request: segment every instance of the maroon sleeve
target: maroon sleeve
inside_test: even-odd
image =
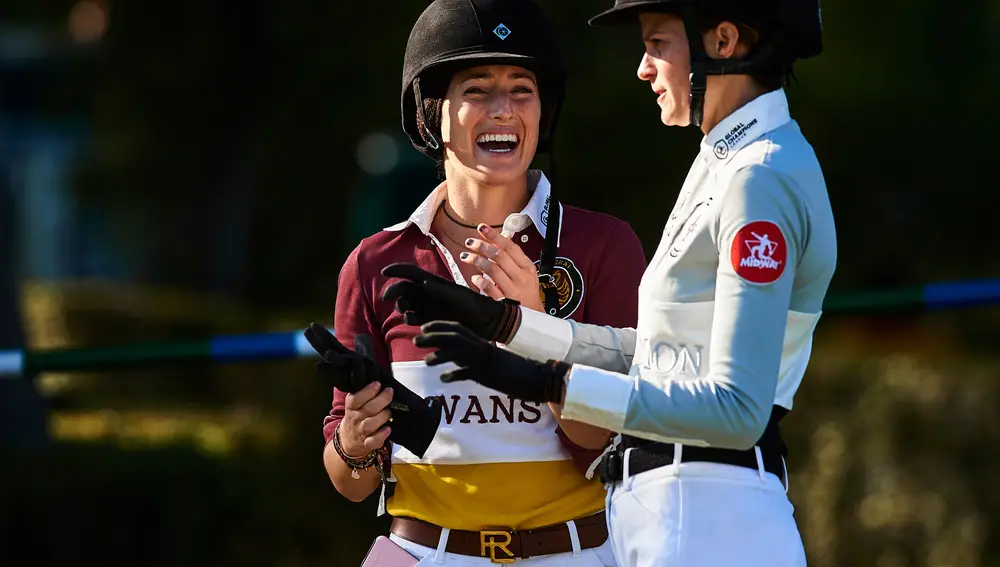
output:
[[[603,453],[603,449],[588,449],[580,446],[573,442],[564,432],[561,427],[557,427],[556,434],[561,444],[570,456],[574,465],[581,473],[585,474],[596,459]]]
[[[640,240],[627,223],[620,221],[604,240],[605,246],[595,255],[599,260],[591,273],[584,319],[584,323],[623,328],[634,328],[637,324],[638,300],[638,287],[646,267],[646,261]],[[585,473],[603,451],[587,449],[574,444],[559,427],[557,434],[563,446],[572,458],[577,468]]]
[[[639,238],[626,222],[620,220],[605,240],[605,245],[597,257],[601,260],[592,273],[585,313],[585,324],[605,325],[617,328],[633,328],[637,326],[638,303],[638,288],[647,265],[645,255]]]
[[[388,354],[381,327],[376,320],[374,308],[368,286],[373,286],[373,282],[366,281],[362,275],[363,263],[363,242],[350,255],[343,266],[339,276],[334,319],[334,334],[343,345],[353,350],[355,337],[360,334],[368,334],[372,339],[376,361],[381,365],[388,367]],[[323,422],[324,439],[327,444],[332,440],[333,432],[344,416],[346,393],[334,388],[332,409]]]

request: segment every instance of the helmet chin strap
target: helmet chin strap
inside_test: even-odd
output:
[[[691,92],[689,98],[689,122],[691,126],[700,128],[702,124],[704,116],[704,97],[706,89],[706,76],[704,72],[691,71],[690,80],[690,84]]]
[[[704,116],[704,98],[707,87],[707,79],[706,66],[708,58],[704,48],[701,32],[698,25],[698,21],[694,7],[689,5],[680,10],[689,44],[691,72],[690,77],[690,91],[689,100],[690,126],[701,128]]]
[[[434,150],[440,149],[440,144],[434,135],[431,129],[427,125],[424,113],[422,94],[420,88],[420,78],[419,76],[413,80],[413,86],[416,109],[416,113],[418,120],[418,124],[421,124],[424,131],[427,137],[427,146]]]
[[[695,9],[691,6],[686,6],[680,12],[688,39],[691,63],[690,84],[691,89],[689,98],[690,114],[690,125],[700,128],[704,120],[704,106],[707,87],[707,75],[741,75],[766,69],[782,69],[782,61],[774,44],[766,43],[748,57],[741,59],[711,59],[704,48],[704,42]]]

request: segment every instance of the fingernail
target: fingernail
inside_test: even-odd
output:
[[[392,393],[393,395],[393,390],[391,387],[386,389],[389,393],[391,397]]]
[[[491,229],[488,225],[484,224],[480,224],[479,227],[479,231],[483,234],[489,234],[491,230]]]
[[[467,252],[462,252],[460,255],[460,259],[465,260],[469,258],[470,254]]]
[[[467,246],[471,246],[475,243],[474,239],[470,238],[465,241],[465,245]]]

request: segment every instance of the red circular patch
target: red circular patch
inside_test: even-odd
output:
[[[780,229],[775,223],[768,221],[753,221],[743,226],[737,233],[732,242],[731,251],[731,261],[734,271],[746,281],[759,284],[768,284],[777,281],[785,270],[787,255],[786,240]]]

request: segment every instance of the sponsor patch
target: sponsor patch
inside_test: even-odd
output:
[[[731,261],[734,271],[745,281],[758,284],[769,284],[778,280],[784,272],[787,258],[787,249],[785,237],[779,227],[771,221],[754,221],[746,224],[738,231],[732,242],[731,251]]]

